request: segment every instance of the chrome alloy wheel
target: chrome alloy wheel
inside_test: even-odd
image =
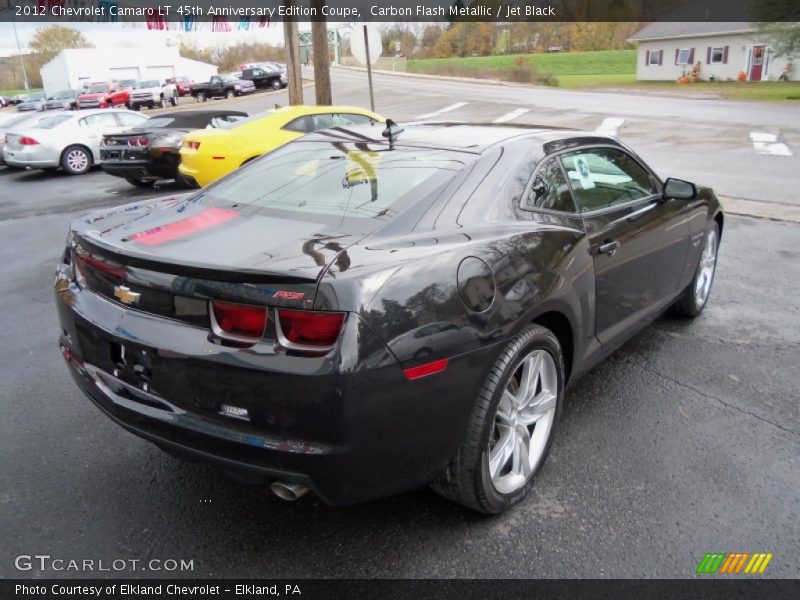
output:
[[[708,298],[713,280],[716,266],[717,254],[717,237],[716,230],[712,228],[708,231],[701,257],[695,282],[695,300],[698,307],[703,307]]]
[[[495,489],[502,494],[510,494],[525,486],[544,454],[551,429],[554,422],[558,396],[558,377],[555,363],[549,352],[542,349],[533,351],[523,358],[504,389],[495,414],[493,431],[489,440],[488,455],[489,473]]]
[[[81,172],[87,169],[88,165],[88,157],[84,151],[78,149],[74,149],[67,154],[66,159],[67,164],[72,172]]]

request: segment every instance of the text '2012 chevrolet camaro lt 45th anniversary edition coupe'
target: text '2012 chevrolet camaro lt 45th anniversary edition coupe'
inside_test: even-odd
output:
[[[567,385],[668,308],[689,318],[702,312],[710,293],[724,217],[714,192],[677,179],[662,180],[622,143],[594,133],[503,125],[423,124],[401,128],[390,122],[322,130],[278,148],[197,193],[151,200],[97,213],[73,222],[56,278],[61,350],[78,385],[102,411],[121,426],[175,454],[216,463],[230,471],[272,483],[275,494],[295,499],[309,489],[325,501],[342,506],[431,484],[440,493],[486,514],[502,512],[525,496],[552,443]]]

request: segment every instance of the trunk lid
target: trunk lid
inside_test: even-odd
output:
[[[87,250],[117,264],[181,276],[228,282],[316,284],[327,266],[342,251],[363,236],[343,231],[334,225],[312,219],[280,218],[263,214],[260,208],[249,205],[243,206],[208,207],[201,202],[204,192],[145,201],[97,213],[74,222],[72,228],[80,243]]]

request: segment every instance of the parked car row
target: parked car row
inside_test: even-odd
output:
[[[161,179],[173,179],[185,188],[206,186],[252,160],[312,131],[384,121],[379,115],[357,107],[301,107],[275,109],[250,118],[246,112],[225,109],[179,111],[147,118],[139,112],[120,109],[100,109],[33,116],[24,115],[0,124],[0,132],[3,136],[2,157],[5,164],[14,168],[61,169],[68,174],[80,175],[99,165],[110,175],[124,178],[134,186],[148,186]]]

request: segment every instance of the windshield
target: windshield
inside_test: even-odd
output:
[[[172,117],[168,117],[155,117],[148,119],[146,123],[146,127],[151,128],[162,128],[169,127],[176,120]]]
[[[38,92],[32,94],[28,97],[27,101],[39,101],[45,99],[45,95],[44,92]]]
[[[214,206],[247,205],[296,213],[388,220],[397,214],[401,198],[409,196],[419,200],[422,183],[428,193],[448,181],[466,165],[474,162],[476,155],[439,149],[399,148],[390,151],[383,145],[354,144],[338,142],[299,142],[287,145],[239,170],[200,196]]]
[[[110,86],[103,84],[100,85],[94,85],[89,88],[88,93],[104,93],[108,91]]]
[[[75,94],[75,92],[70,90],[65,90],[67,91],[61,91],[54,95],[53,98],[56,99],[66,99],[73,98]]]
[[[138,85],[138,80],[129,79],[127,80],[123,80],[119,82],[119,85],[126,88],[131,87],[137,87]]]
[[[47,117],[38,122],[34,127],[38,129],[52,129],[65,122],[72,120],[73,117],[70,115],[56,115],[58,116]]]
[[[224,76],[223,75],[222,80],[227,83],[230,82],[237,82],[238,80],[238,78],[234,76]]]
[[[150,80],[152,81],[145,81],[141,83],[140,87],[143,88],[149,88],[160,87],[160,85],[159,81],[155,80]]]

